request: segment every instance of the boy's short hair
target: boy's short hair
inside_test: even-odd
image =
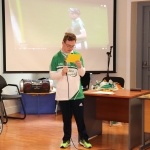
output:
[[[68,32],[66,32],[64,36],[63,41],[66,42],[67,40],[70,41],[74,41],[75,40],[76,42],[76,38],[75,34]]]
[[[77,8],[69,8],[69,12],[79,15],[80,15],[80,10]]]

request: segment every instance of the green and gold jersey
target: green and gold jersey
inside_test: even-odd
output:
[[[56,100],[60,101],[69,100],[75,100],[84,98],[83,90],[82,89],[80,76],[82,76],[85,74],[85,70],[83,60],[81,56],[80,60],[82,63],[82,68],[78,69],[75,63],[67,63],[68,68],[68,72],[66,75],[62,76],[62,71],[63,67],[65,64],[65,58],[62,52],[60,50],[52,59],[50,66],[50,77],[52,80],[56,80]],[[80,54],[77,52],[72,50],[73,54]]]

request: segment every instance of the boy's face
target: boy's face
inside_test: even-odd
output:
[[[62,45],[62,51],[65,53],[72,53],[70,52],[74,49],[76,42],[75,40],[71,41],[68,41],[68,39],[65,43],[63,40]]]
[[[71,19],[75,19],[79,17],[78,16],[76,13],[70,12],[70,17]]]

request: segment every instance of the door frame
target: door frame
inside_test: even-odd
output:
[[[144,88],[142,86],[142,69],[143,71],[142,66],[142,57],[143,41],[143,19],[144,21],[143,15],[144,7],[146,6],[150,6],[150,2],[138,2],[137,5],[137,17],[138,15],[137,20],[137,30],[136,34],[137,32],[136,39],[136,87],[140,88]]]

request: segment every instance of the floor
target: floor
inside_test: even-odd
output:
[[[62,130],[63,126],[62,121],[62,116],[60,112],[57,116],[54,114],[44,114],[37,116],[39,115],[27,115],[26,120],[9,119],[7,124],[4,125],[3,131],[1,135],[0,136],[0,150],[59,150],[62,148],[59,148],[63,134]],[[127,135],[128,131],[128,123],[122,123],[119,125],[113,125],[111,128],[108,121],[103,121],[103,133],[104,134],[93,137],[90,141],[93,146],[90,150],[128,150],[128,146],[127,143],[128,139]],[[85,150],[85,148],[78,144],[78,135],[76,125],[73,117],[72,126],[72,139],[71,146],[66,149],[67,150]],[[137,146],[137,147],[132,150],[139,150],[139,146]],[[21,114],[16,114],[19,115]]]

